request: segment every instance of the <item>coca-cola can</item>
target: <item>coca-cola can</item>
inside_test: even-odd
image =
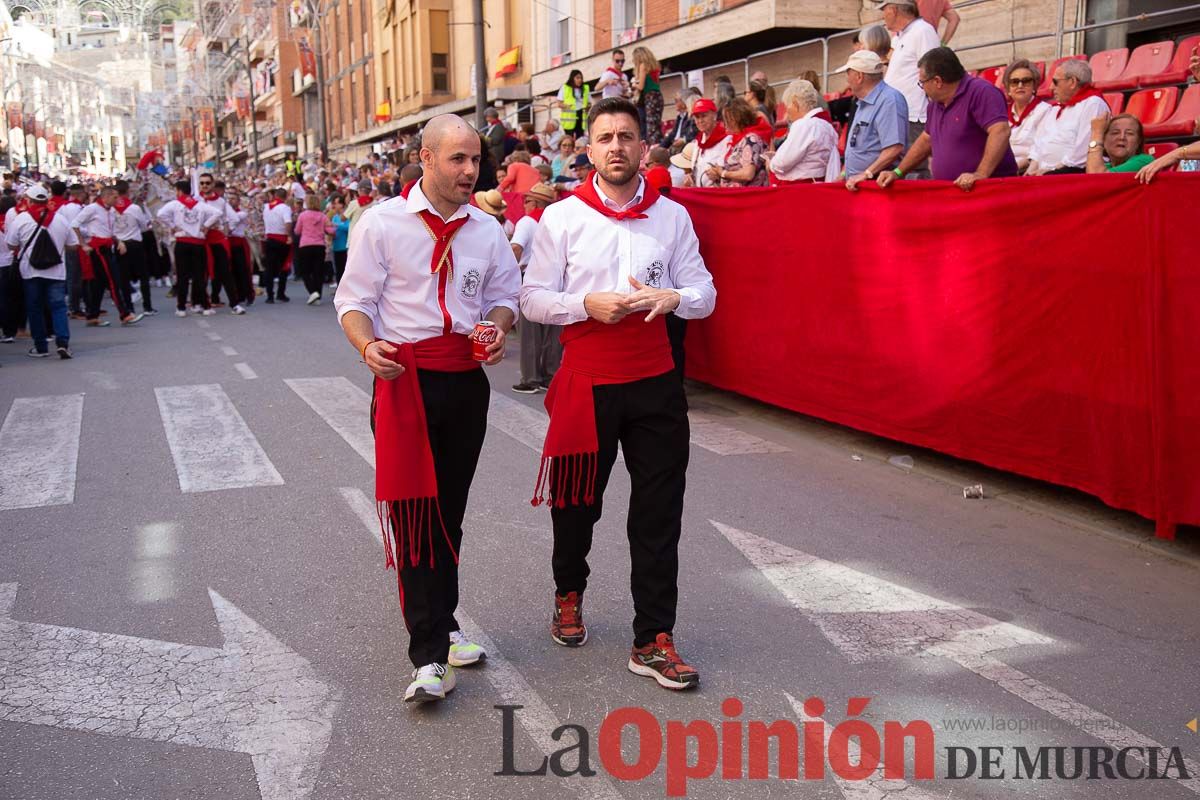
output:
[[[474,360],[483,362],[488,360],[490,355],[487,351],[488,347],[497,341],[498,335],[498,328],[494,322],[483,320],[476,323],[472,338],[472,349]]]

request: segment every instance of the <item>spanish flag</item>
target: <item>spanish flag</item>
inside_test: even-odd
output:
[[[500,54],[497,61],[497,70],[494,77],[499,78],[512,74],[518,71],[521,59],[520,46],[517,46]]]
[[[374,119],[376,123],[388,122],[391,118],[390,102],[384,102],[379,104],[378,104],[375,110]]]

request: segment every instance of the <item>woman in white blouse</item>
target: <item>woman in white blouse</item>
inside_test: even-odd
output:
[[[797,79],[791,82],[783,92],[782,101],[786,108],[789,130],[785,141],[770,158],[769,167],[779,184],[835,181],[842,169],[837,148],[838,135],[820,105],[821,97],[809,80]]]
[[[1010,63],[1004,72],[1003,87],[1009,99],[1010,146],[1017,161],[1019,174],[1024,174],[1029,164],[1030,152],[1040,126],[1054,106],[1036,96],[1041,77],[1037,67],[1025,58]]]

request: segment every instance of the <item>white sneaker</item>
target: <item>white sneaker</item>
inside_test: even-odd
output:
[[[178,309],[174,312],[176,317],[182,318],[187,316],[187,311],[183,309]]]
[[[136,303],[140,302],[142,298],[140,291],[134,291],[131,296],[131,302]]]
[[[450,644],[448,662],[452,667],[463,667],[470,666],[485,660],[487,656],[482,647],[470,641],[462,630],[449,633]]]
[[[212,308],[208,308],[203,310],[200,312],[202,316],[210,316],[215,315],[216,311]]]
[[[455,688],[456,681],[453,667],[435,663],[421,667],[412,673],[414,680],[410,683],[405,692],[405,702],[423,703],[441,700]]]
[[[242,315],[246,313],[246,309],[240,304],[238,304],[231,309],[231,313],[235,315]]]
[[[314,292],[309,295],[307,302],[308,305],[313,305],[319,303],[320,299],[320,295],[318,292]]]
[[[203,309],[200,305],[192,305],[189,310],[194,314],[198,315],[202,313]]]

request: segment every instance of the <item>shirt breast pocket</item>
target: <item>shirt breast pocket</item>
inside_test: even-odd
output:
[[[454,260],[454,285],[455,291],[460,301],[469,307],[478,309],[482,301],[483,283],[486,276],[488,263],[485,259],[462,257],[456,256]]]
[[[651,236],[641,237],[635,250],[635,262],[631,273],[635,279],[650,288],[674,288],[669,271],[671,256],[670,243],[664,243]]]

